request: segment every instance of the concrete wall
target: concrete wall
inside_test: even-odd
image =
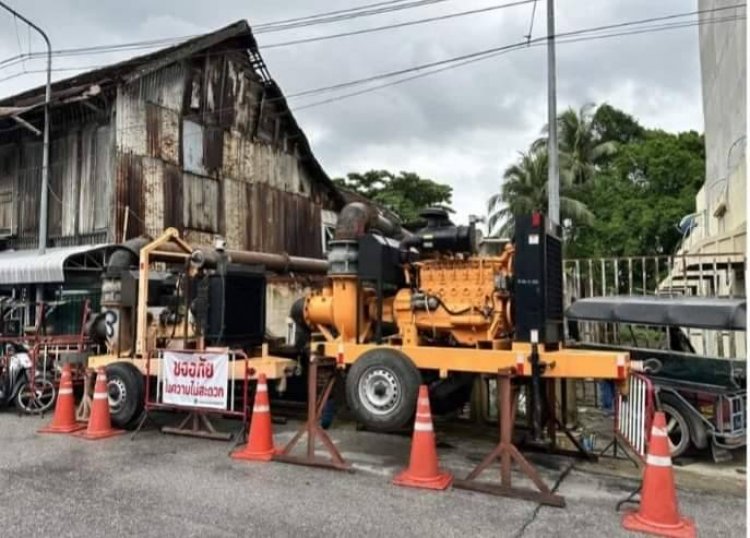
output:
[[[706,181],[697,201],[698,212],[705,207],[704,236],[708,237],[729,233],[746,223],[746,169],[745,165],[747,77],[746,68],[746,20],[729,21],[723,20],[739,16],[744,16],[745,9],[735,8],[701,15],[704,21],[713,18],[725,21],[717,23],[707,23],[699,26],[699,34],[706,149]],[[724,7],[736,4],[733,0],[698,0],[700,11]]]

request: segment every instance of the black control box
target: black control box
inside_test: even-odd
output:
[[[513,274],[514,280],[513,302],[515,327],[515,340],[521,342],[536,342],[541,344],[552,345],[560,343],[563,339],[563,304],[562,247],[560,228],[539,213],[515,217],[515,250]]]

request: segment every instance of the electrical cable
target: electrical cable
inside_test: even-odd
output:
[[[291,112],[322,105],[371,92],[419,78],[485,59],[528,46],[528,42],[525,40],[520,42],[426,64],[325,87],[292,94],[287,98],[293,98],[305,95],[312,95],[357,85],[412,72],[417,72],[417,74],[347,94],[339,95],[320,101],[305,104],[279,114],[285,115]],[[649,22],[672,19],[681,16],[696,14],[694,11],[686,14],[676,14],[588,28],[557,34],[556,38],[560,44],[571,43],[619,36],[661,31],[665,30],[738,20],[744,20],[745,17],[730,17],[678,22],[632,29],[628,31],[604,34],[595,34],[606,29],[640,25],[645,21]],[[532,45],[540,45],[546,42],[547,36],[532,40]],[[118,130],[141,128],[144,125],[132,125]],[[77,68],[59,68],[52,71],[73,70]],[[433,66],[440,68],[420,72]],[[281,97],[269,99],[269,101],[286,99]],[[715,8],[716,12],[727,8]],[[594,35],[583,35],[588,33],[594,33]],[[42,72],[47,70],[33,71]]]
[[[447,19],[491,10],[502,9],[537,1],[535,0],[519,0],[519,1],[491,6],[477,10],[472,10],[423,19],[398,23],[367,29],[294,40],[286,42],[274,43],[261,47],[261,50],[338,38],[369,33]],[[193,38],[198,36],[196,35],[166,38],[115,45],[104,45],[65,49],[52,52],[53,56],[75,56],[79,55],[107,53],[123,50],[141,48],[152,48],[167,44],[176,43],[182,40]],[[745,7],[745,3],[675,14],[632,22],[623,23],[627,25],[703,14]],[[16,56],[0,61],[0,68],[4,68],[26,59],[36,59],[46,57],[46,52],[31,52],[26,55]],[[254,33],[262,33],[255,28]],[[533,29],[533,18],[530,30]],[[532,41],[527,37],[527,42]]]
[[[316,42],[345,37],[360,35],[388,30],[401,28],[441,21],[466,16],[490,12],[523,5],[538,1],[536,0],[517,0],[512,2],[475,9],[409,21],[368,28],[346,32],[298,39],[282,42],[272,43],[264,45],[260,48],[263,50]]]

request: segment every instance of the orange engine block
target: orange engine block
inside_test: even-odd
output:
[[[416,264],[418,275],[418,291],[407,289],[399,290],[393,304],[393,314],[405,344],[419,344],[420,337],[448,333],[461,345],[476,345],[479,341],[490,342],[500,340],[512,331],[512,321],[510,315],[510,296],[507,287],[512,265],[512,247],[498,257],[442,258],[423,261]]]

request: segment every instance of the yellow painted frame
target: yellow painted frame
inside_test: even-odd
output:
[[[500,370],[515,367],[519,376],[531,376],[530,356],[531,352],[531,344],[514,343],[512,350],[504,350],[425,346],[407,346],[347,343],[332,341],[313,343],[312,348],[320,350],[325,356],[335,357],[340,367],[351,365],[367,351],[383,348],[398,351],[409,357],[419,369],[437,370],[443,378],[450,373],[459,373],[496,374]],[[547,365],[542,377],[551,378],[582,379],[586,378],[624,380],[629,367],[629,355],[625,353],[571,349],[562,348],[558,351],[544,351],[540,345],[539,353],[541,362]]]

